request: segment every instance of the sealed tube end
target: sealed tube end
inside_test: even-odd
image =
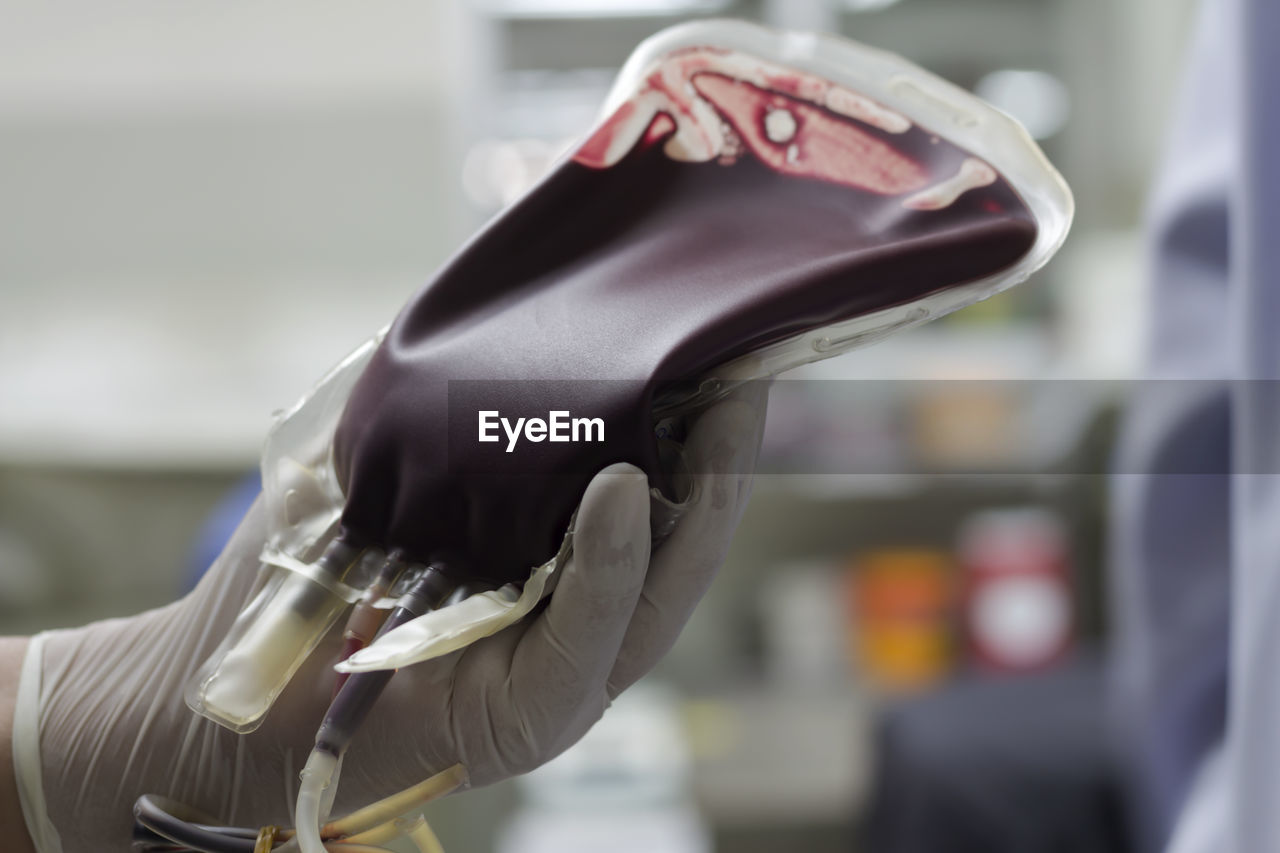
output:
[[[242,735],[256,729],[288,682],[347,607],[347,601],[319,580],[276,566],[267,582],[236,619],[223,642],[187,686],[185,698],[190,708],[205,717]],[[340,578],[360,554],[343,543],[334,543],[318,561],[325,577]]]

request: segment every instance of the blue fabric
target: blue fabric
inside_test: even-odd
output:
[[[1280,850],[1280,671],[1280,460],[1280,279],[1280,165],[1276,162],[1280,123],[1280,4],[1272,0],[1210,0],[1201,11],[1181,109],[1152,208],[1151,247],[1153,337],[1149,376],[1172,379],[1219,379],[1231,382],[1148,383],[1133,404],[1123,435],[1119,471],[1114,483],[1115,690],[1121,744],[1130,772],[1141,851],[1157,851],[1172,837],[1177,852]],[[1218,745],[1224,745],[1219,770],[1194,782]]]
[[[219,502],[201,528],[192,547],[185,576],[183,592],[187,592],[194,588],[221,552],[261,491],[260,474],[255,470],[251,475],[247,476],[239,483]]]
[[[1134,841],[1139,851],[1160,851],[1167,840],[1203,754],[1222,737],[1225,725],[1229,634],[1231,551],[1231,387],[1224,381],[1235,373],[1230,336],[1230,230],[1238,105],[1230,95],[1232,72],[1221,46],[1230,39],[1228,21],[1211,2],[1202,11],[1183,98],[1152,203],[1149,231],[1151,345],[1147,381],[1139,384],[1122,429],[1113,495],[1114,690],[1120,727],[1117,740],[1125,760],[1134,814]]]

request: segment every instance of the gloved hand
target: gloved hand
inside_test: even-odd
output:
[[[575,551],[546,607],[521,622],[450,655],[403,669],[396,676],[347,752],[334,814],[340,814],[460,763],[473,787],[531,770],[575,743],[601,715],[613,697],[645,674],[668,651],[716,573],[747,501],[764,421],[767,388],[755,382],[707,410],[693,425],[686,446],[700,495],[668,539],[650,555],[648,484],[642,472],[626,464],[611,465],[592,480],[582,500],[575,536]],[[290,683],[258,731],[240,737],[190,712],[183,700],[184,685],[217,645],[254,588],[265,525],[260,505],[255,505],[207,576],[190,596],[158,610],[45,635],[40,659],[39,756],[47,814],[67,853],[128,849],[132,804],[143,793],[164,794],[239,826],[290,825],[299,775],[330,697],[342,626],[336,628]]]

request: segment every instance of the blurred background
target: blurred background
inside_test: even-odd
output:
[[[1079,757],[1102,752],[1103,724],[1095,652],[1105,640],[1106,471],[1119,385],[1136,374],[1143,344],[1141,214],[1173,99],[1194,0],[472,0],[181,4],[73,2],[5,5],[0,33],[0,630],[22,632],[132,612],[174,599],[205,568],[253,492],[257,455],[273,411],[291,404],[334,362],[392,318],[405,299],[478,225],[519,195],[591,122],[615,71],[640,39],[679,20],[716,15],[835,32],[899,53],[1020,117],[1073,187],[1078,208],[1075,229],[1058,258],[1026,286],[881,345],[799,371],[773,392],[764,460],[764,474],[721,577],[666,663],[580,747],[529,779],[455,797],[430,812],[448,849],[473,851],[588,850],[944,850],[901,830],[901,817],[957,807],[940,789],[977,775],[1010,744],[1056,744]],[[991,816],[1034,828],[1019,851],[1109,848],[1037,845],[1035,831],[1098,823],[1101,843],[1124,849],[1104,760],[1051,771],[1037,794],[1064,808]],[[949,726],[975,716],[1014,738]],[[1053,712],[991,716],[1022,704]]]

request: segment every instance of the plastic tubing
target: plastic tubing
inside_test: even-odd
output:
[[[461,763],[455,765],[409,788],[353,812],[338,820],[332,821],[324,827],[323,835],[338,837],[351,837],[392,820],[410,811],[453,791],[466,782],[466,773]]]
[[[423,816],[419,814],[414,818],[397,821],[397,828],[414,843],[420,853],[444,853],[443,847]]]
[[[177,849],[221,853],[228,850],[246,853],[258,853],[255,846],[262,830],[207,824],[212,818],[180,803],[155,795],[144,795],[135,806],[134,846],[138,850],[153,853],[173,853]],[[382,850],[376,845],[405,833],[403,815],[455,790],[467,781],[463,765],[457,764],[417,784],[324,825],[319,832],[327,851],[339,850],[354,853],[359,849]],[[295,830],[281,828],[276,834],[273,853],[287,853],[300,850]]]
[[[323,796],[326,788],[331,784],[338,761],[337,755],[317,747],[310,754],[301,774],[301,782],[295,812],[297,842],[302,853],[327,853],[319,834]]]
[[[376,605],[389,591],[405,565],[399,554],[389,555],[374,580],[362,595],[350,614],[343,633],[344,641],[339,660],[345,660],[353,654],[368,645],[377,634],[388,612],[378,609]],[[335,697],[350,675],[343,673],[336,678],[333,696]]]
[[[258,831],[227,827],[213,827],[189,822],[170,813],[180,807],[154,795],[144,795],[135,802],[134,817],[143,827],[175,844],[207,853],[253,853]]]
[[[316,737],[316,747],[337,755],[341,755],[394,674],[394,670],[379,671],[354,674],[348,679],[331,703]],[[437,607],[447,596],[454,585],[440,565],[433,565],[428,567],[400,598],[379,634],[387,632]]]
[[[403,833],[397,819],[387,821],[372,828],[355,834],[349,834],[341,836],[343,843],[352,844],[378,845],[398,837]],[[321,833],[322,837],[328,837],[323,827]]]
[[[336,783],[335,772],[339,760],[357,730],[394,674],[392,670],[356,674],[347,680],[332,702],[316,737],[315,745],[302,772],[295,814],[296,839],[300,853],[326,853],[320,834],[325,788]],[[454,586],[440,565],[428,567],[401,598],[383,626],[381,633],[391,630],[439,605]]]

